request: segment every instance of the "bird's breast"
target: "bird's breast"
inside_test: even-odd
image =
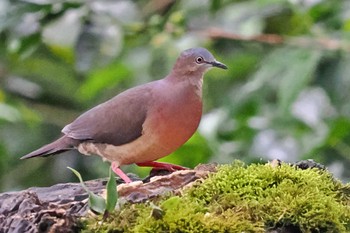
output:
[[[185,88],[179,88],[169,89],[167,93],[163,95],[155,96],[157,104],[153,105],[147,115],[147,119],[144,125],[143,132],[157,139],[159,145],[167,151],[166,153],[171,153],[187,141],[194,133],[198,127],[202,113],[202,104],[201,95],[199,95],[196,86],[192,85]]]

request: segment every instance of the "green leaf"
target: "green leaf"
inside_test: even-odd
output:
[[[106,207],[106,211],[111,212],[114,210],[118,199],[118,195],[117,190],[115,178],[111,168],[110,167],[109,174],[109,179],[107,183],[107,194]]]
[[[284,69],[284,75],[281,76],[281,81],[280,81],[277,95],[278,97],[278,102],[279,112],[283,115],[281,116],[288,114],[290,109],[291,104],[294,102],[298,95],[309,82],[321,56],[321,52],[316,50],[298,49],[290,49],[284,56],[279,58],[289,62],[284,63],[285,67],[281,67]]]
[[[106,208],[106,203],[105,199],[100,196],[95,194],[88,189],[84,183],[81,176],[79,172],[74,169],[70,167],[66,167],[69,169],[77,176],[82,186],[86,191],[88,193],[89,197],[88,203],[90,208],[94,211],[101,214],[105,212]]]
[[[90,208],[94,211],[98,213],[103,214],[105,212],[106,208],[106,203],[104,198],[91,192],[89,194],[89,198],[88,203]]]
[[[105,67],[92,71],[89,75],[87,79],[81,87],[77,90],[76,94],[76,98],[82,101],[90,100],[97,96],[100,93],[106,90],[106,89],[114,87],[122,81],[130,77],[131,73],[125,65],[121,63],[113,63]]]
[[[345,140],[346,137],[349,137],[350,131],[350,122],[348,118],[342,117],[340,117],[333,122],[332,123],[330,129],[329,135],[327,140],[327,144],[333,147],[335,146],[342,141]]]
[[[210,11],[214,13],[215,12],[220,9],[222,2],[221,0],[212,0],[210,6]]]

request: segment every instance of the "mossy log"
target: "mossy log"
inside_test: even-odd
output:
[[[20,192],[4,193],[0,195],[0,232],[137,232],[320,232],[350,232],[350,184],[343,184],[332,176],[326,169],[310,161],[306,161],[293,165],[276,162],[267,164],[255,164],[247,166],[237,161],[229,165],[202,165],[193,170],[180,171],[164,175],[154,174],[143,181],[136,181],[130,184],[118,184],[119,200],[115,211],[106,219],[89,211],[87,204],[87,194],[79,184],[60,184],[47,188],[32,188]],[[100,195],[104,196],[106,180],[93,180],[85,183],[90,190]]]

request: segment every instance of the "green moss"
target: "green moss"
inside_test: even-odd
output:
[[[268,229],[283,226],[295,226],[303,232],[350,232],[350,185],[344,185],[335,179],[328,172],[317,169],[302,170],[285,164],[274,168],[269,165],[259,165],[255,164],[247,166],[239,162],[234,162],[233,164],[220,166],[218,172],[187,190],[180,196],[169,196],[156,200],[152,203],[130,204],[126,205],[105,222],[101,223],[98,218],[88,220],[85,232],[230,232],[264,232]],[[157,215],[154,214],[155,210],[160,211]],[[154,203],[160,208],[155,208]]]

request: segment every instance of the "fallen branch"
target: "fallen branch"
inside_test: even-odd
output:
[[[350,43],[347,41],[338,39],[330,38],[324,38],[302,37],[293,37],[283,36],[275,34],[263,34],[255,36],[245,36],[229,32],[219,28],[210,28],[210,29],[196,32],[206,37],[213,39],[225,39],[241,41],[254,42],[264,43],[268,44],[277,45],[283,45],[281,44],[300,47],[306,48],[323,49],[333,51],[339,50],[343,51],[350,52]]]

